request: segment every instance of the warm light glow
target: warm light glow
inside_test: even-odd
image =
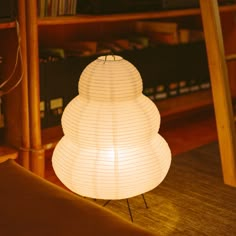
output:
[[[136,68],[129,62],[118,56],[102,56],[88,65],[82,73],[79,82],[79,95],[70,102],[65,109],[62,118],[62,124],[64,135],[54,150],[52,161],[55,172],[58,177],[69,189],[83,196],[99,199],[120,199],[132,197],[146,192],[151,190],[161,183],[165,177],[169,169],[171,161],[171,153],[168,144],[158,133],[160,125],[160,115],[155,105],[152,101],[142,94],[142,80],[140,75]]]

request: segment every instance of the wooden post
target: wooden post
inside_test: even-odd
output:
[[[38,59],[39,55],[38,50],[38,35],[37,12],[37,1],[26,0],[27,30],[28,59],[28,66],[29,88],[30,114],[30,127],[31,149],[31,167],[32,171],[40,176],[44,177],[45,168],[44,151],[42,147],[41,134],[40,106],[40,98],[39,73],[38,75],[39,68]]]
[[[29,109],[28,96],[28,92],[27,59],[27,55],[26,34],[26,27],[25,6],[25,1],[18,0],[18,17],[19,25],[20,39],[21,37],[20,43],[21,51],[22,69],[23,75],[21,83],[21,121],[22,131],[21,146],[19,155],[21,164],[27,169],[31,168],[30,167],[29,156],[30,143],[29,122]]]
[[[223,174],[225,184],[231,185],[236,187],[236,140],[235,129],[232,105],[231,96],[229,85],[227,67],[225,57],[224,47],[220,19],[219,10],[217,0],[200,0],[200,5],[202,18],[206,44],[211,81],[212,90],[213,98],[216,120],[219,144]]]

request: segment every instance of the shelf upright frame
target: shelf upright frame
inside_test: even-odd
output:
[[[200,0],[200,6],[204,32],[206,45],[211,82],[212,91],[218,137],[218,140],[221,158],[223,177],[225,184],[236,187],[236,139],[234,119],[231,95],[229,83],[227,67],[225,58],[224,45],[222,33],[222,29],[220,19],[219,8],[217,0]]]
[[[30,126],[30,130],[31,152],[31,170],[39,176],[44,177],[45,173],[45,155],[44,150],[42,146],[41,135],[40,105],[40,94],[39,71],[39,63],[38,56],[39,58],[38,40],[37,3],[38,1],[26,0],[26,12],[27,22],[26,26],[27,30],[27,35],[28,57],[28,66],[29,88],[29,104]]]
[[[21,123],[22,129],[21,142],[21,146],[19,152],[20,161],[22,165],[23,166],[27,169],[30,169],[30,152],[29,154],[30,146],[30,140],[29,119],[29,107],[28,86],[28,81],[27,60],[27,53],[26,32],[26,14],[25,1],[18,0],[18,18],[20,35],[20,39],[19,41],[21,49],[21,56],[22,64],[21,62],[22,69],[21,67],[22,72],[21,91]]]

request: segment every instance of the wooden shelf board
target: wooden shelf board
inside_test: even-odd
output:
[[[60,126],[53,126],[55,127],[46,128],[42,130],[42,137],[43,149],[45,150],[49,150],[54,148],[58,142],[61,137],[63,136],[62,127]]]
[[[208,90],[204,90],[176,97],[171,98],[164,100],[156,102],[156,104],[160,112],[162,118],[172,116],[186,112],[191,112],[191,110],[201,109],[208,106],[212,105],[213,103],[211,90],[210,89]]]
[[[0,29],[3,29],[14,28],[16,25],[14,21],[10,21],[12,22],[3,22],[1,23],[0,21]]]
[[[0,146],[0,160],[3,159],[16,159],[18,156],[18,151],[16,149],[6,146]]]
[[[197,8],[190,9],[172,10],[158,11],[152,12],[130,13],[115,14],[105,15],[84,15],[68,16],[52,17],[48,17],[38,18],[38,25],[50,25],[71,24],[82,24],[87,23],[106,22],[134,20],[143,19],[166,18],[172,17],[187,16],[196,15],[200,15],[200,10],[201,9]],[[225,12],[236,11],[236,4],[231,5],[221,6],[220,5],[220,10],[221,12]]]

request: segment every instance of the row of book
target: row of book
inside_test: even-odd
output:
[[[149,38],[150,42],[153,43],[171,44],[190,43],[204,40],[204,34],[202,30],[203,29],[190,29],[185,27],[181,27],[177,22],[171,22],[152,20],[140,20],[135,22],[135,29],[136,33],[138,33]]]
[[[41,55],[40,59],[44,61],[58,60],[59,59],[73,56],[78,57],[95,55],[111,53],[119,53],[123,51],[141,49],[154,46],[161,44],[175,45],[180,44],[185,44],[204,41],[204,35],[202,30],[190,29],[182,28],[175,22],[146,21],[136,21],[135,24],[135,31],[126,35],[122,38],[114,38],[107,41],[91,41],[89,40],[85,41],[77,40],[66,42],[64,42],[63,48],[44,48],[39,50]]]
[[[79,0],[77,6],[77,13],[80,14],[97,14],[95,15],[108,14],[128,13],[137,12],[141,12],[160,11],[172,9],[179,9],[194,8],[199,7],[199,0],[142,0],[120,0],[116,1],[106,0]],[[235,3],[235,0],[218,0],[218,4],[230,4]]]
[[[40,49],[41,61],[51,61],[73,56],[76,57],[88,56],[112,53],[119,53],[123,51],[141,49],[154,46],[160,44],[165,44],[172,45],[192,43],[202,41],[204,41],[204,35],[202,31],[203,30],[189,29],[179,27],[178,23],[174,22],[163,22],[152,20],[141,20],[135,22],[135,31],[126,35],[125,37],[121,38],[114,38],[107,41],[85,41],[77,40],[66,42],[64,42],[63,48],[46,48]]]
[[[139,71],[143,80],[143,91],[151,100],[156,101],[208,88],[210,87],[210,81],[205,46],[204,42],[197,42],[199,43],[176,45],[162,45],[129,51],[123,51],[119,53],[123,58],[131,62]],[[78,83],[80,75],[84,68],[91,62],[97,58],[97,55],[84,57],[69,57],[55,61],[49,61],[44,63],[40,63],[41,109],[42,126],[45,127],[60,125],[61,117],[63,111],[65,107],[74,97],[78,95]]]
[[[146,88],[144,88],[143,93],[148,97],[154,102],[165,99],[190,93],[202,90],[209,89],[211,86],[210,81],[208,76],[203,76],[200,80],[192,79],[188,81],[184,79],[180,81],[175,81],[168,83],[163,83],[159,85],[153,86]]]
[[[46,17],[50,16],[54,17],[58,16],[75,15],[76,15],[77,0],[38,0],[38,13],[39,17]]]
[[[40,62],[50,62],[71,57],[86,57],[96,55],[102,55],[112,53],[121,53],[124,51],[131,51],[139,49],[143,49],[149,47],[149,41],[147,37],[141,36],[137,36],[133,35],[126,38],[122,38],[105,41],[75,41],[64,43],[64,48],[40,48]]]
[[[74,15],[77,13],[80,14],[104,14],[125,13],[140,12],[157,11],[161,11],[171,9],[179,9],[192,8],[199,7],[199,0],[190,0],[186,1],[182,0],[136,0],[121,0],[117,1],[101,0],[79,0],[77,3],[77,0],[38,0],[39,10],[39,16],[43,17],[48,16]],[[231,4],[235,3],[235,0],[218,0],[218,3],[221,5]]]
[[[65,107],[74,97],[78,95],[78,83],[80,75],[83,70],[89,63],[96,58],[91,57],[87,57],[79,58],[72,57],[70,58],[63,59],[56,61],[50,61],[46,63],[40,63],[40,105],[41,123],[43,128],[52,127],[50,126],[60,125],[62,113]]]

